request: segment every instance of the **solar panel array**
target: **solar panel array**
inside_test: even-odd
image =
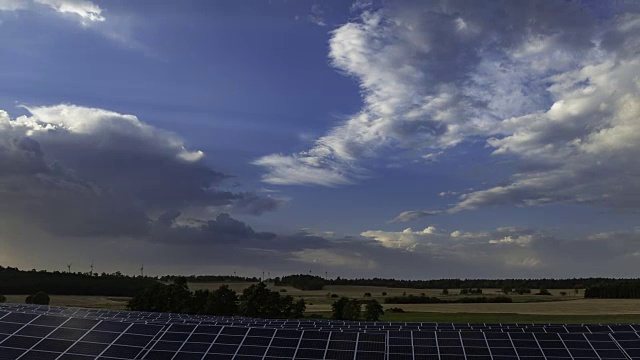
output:
[[[246,360],[269,359],[368,359],[506,360],[510,359],[539,360],[640,359],[640,325],[630,324],[605,325],[591,324],[558,325],[548,324],[478,324],[456,323],[353,322],[322,320],[278,320],[105,310],[17,304],[0,304],[0,359],[77,360],[100,359],[109,360],[136,359],[197,359],[201,360],[224,359]]]

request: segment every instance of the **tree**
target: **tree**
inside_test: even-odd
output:
[[[505,285],[507,286],[502,287],[501,291],[505,294],[510,294],[508,293],[512,292],[513,288],[511,286]]]
[[[371,299],[367,304],[366,303],[364,316],[366,321],[378,321],[380,317],[380,316],[384,314],[384,310],[382,305],[377,301],[375,299]]]
[[[216,315],[233,315],[237,313],[238,307],[237,303],[238,301],[238,297],[235,291],[231,290],[227,285],[221,285],[217,290],[212,293],[212,298],[209,299],[217,304]]]
[[[244,290],[242,294],[239,298],[238,311],[240,315],[250,317],[273,318],[296,318],[303,317],[306,306],[303,298],[294,303],[294,299],[291,295],[281,296],[279,292],[269,290],[263,282],[252,285]]]
[[[187,288],[188,290],[188,285],[187,278],[185,277],[180,276],[173,279],[173,284],[174,284],[180,287]]]
[[[255,317],[278,318],[280,311],[280,294],[269,290],[264,282],[260,282],[260,283],[252,285],[245,289],[239,299],[239,304],[238,308],[239,312],[242,316]]]
[[[177,284],[165,285],[160,283],[156,283],[140,292],[131,299],[127,305],[128,310],[140,311],[163,312],[187,312],[198,313],[197,309],[193,309],[197,302],[206,297],[206,293],[202,292],[198,293],[197,300],[193,298],[191,292],[182,284]]]
[[[448,289],[444,288],[443,290],[442,288],[442,293],[440,294],[444,295],[448,295],[449,293]]]
[[[6,296],[2,295],[0,295],[0,303],[5,303],[7,300]]]
[[[304,313],[306,310],[306,304],[304,300],[305,299],[299,299],[295,304],[291,316],[293,318],[302,318],[304,317]]]
[[[345,297],[343,297],[336,301],[332,305],[332,318],[338,320],[357,320],[360,318],[361,306],[357,299],[352,299]]]
[[[381,294],[383,296],[387,296],[387,294],[384,290]]]
[[[30,304],[45,305],[49,305],[50,301],[50,299],[49,295],[41,291],[31,295],[27,296],[26,300],[25,298],[25,303]]]

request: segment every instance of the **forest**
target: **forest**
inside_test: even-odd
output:
[[[112,274],[52,272],[42,271],[23,271],[16,268],[6,267],[0,267],[0,294],[8,295],[15,294],[31,294],[41,291],[48,294],[67,295],[125,296],[133,296],[157,282],[154,278],[146,277],[130,277],[118,273]]]

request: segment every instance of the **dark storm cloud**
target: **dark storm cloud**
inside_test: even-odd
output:
[[[218,208],[257,215],[277,208],[282,202],[276,198],[263,198],[253,193],[224,191],[219,188],[229,176],[214,170],[203,161],[204,153],[197,151],[189,151],[176,135],[148,125],[131,115],[124,115],[104,110],[79,107],[71,105],[27,108],[31,115],[10,119],[6,113],[0,112],[0,209],[4,215],[19,217],[56,235],[75,236],[146,236],[150,230],[149,211],[165,213],[159,222],[167,222],[166,210],[199,207]]]

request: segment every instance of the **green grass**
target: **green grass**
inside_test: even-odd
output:
[[[546,323],[569,324],[578,324],[587,323],[596,324],[600,323],[604,324],[619,323],[640,323],[640,315],[633,314],[617,315],[545,315],[523,314],[499,313],[452,313],[418,312],[408,312],[404,313],[386,313],[380,321],[408,322],[445,322],[449,323],[453,322],[466,323]]]

